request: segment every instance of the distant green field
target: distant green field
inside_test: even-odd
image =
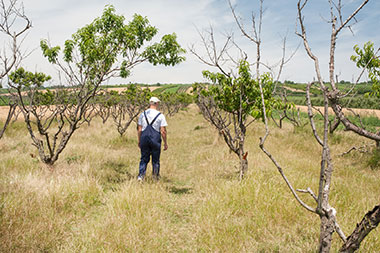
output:
[[[344,94],[349,92],[349,94],[341,99],[341,102],[344,107],[356,108],[375,109],[380,109],[380,99],[373,97],[366,97],[365,94],[372,92],[371,84],[363,83],[358,84],[353,87],[351,83],[339,83],[337,86],[340,91]],[[306,84],[294,83],[286,83],[282,85],[286,90],[287,100],[297,105],[306,105]],[[315,85],[310,89],[311,95],[311,100],[313,105],[318,106],[323,105],[323,99],[321,95],[321,91]]]
[[[186,92],[189,87],[191,87],[191,85],[189,84],[168,84],[170,85],[165,85],[161,87],[154,90],[153,92],[154,94],[167,93],[175,93]]]

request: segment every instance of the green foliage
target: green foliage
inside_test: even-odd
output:
[[[150,91],[148,88],[144,89],[142,89],[133,84],[130,84],[127,89],[121,92],[121,99],[135,106],[142,106],[144,107],[148,105],[150,97],[152,96]]]
[[[57,59],[59,51],[62,48],[58,47],[60,46],[52,47],[49,46],[47,41],[45,40],[41,40],[40,45],[41,49],[43,53],[44,57],[46,57],[50,63],[56,64],[57,63]]]
[[[368,41],[368,42],[364,44],[363,49],[360,49],[358,45],[354,45],[354,50],[356,54],[351,56],[351,60],[355,62],[357,67],[367,69],[370,78],[372,82],[372,92],[367,95],[380,97],[380,61],[379,56],[376,55],[378,51],[375,52],[374,45],[372,42]]]
[[[220,73],[213,73],[209,71],[204,71],[203,76],[214,83],[207,88],[206,86],[198,85],[194,86],[194,90],[200,90],[200,94],[205,97],[212,97],[214,100],[218,108],[230,113],[241,115],[243,120],[247,117],[251,116],[256,119],[263,118],[263,110],[259,82],[256,78],[252,77],[250,72],[249,63],[245,61],[241,61],[239,66],[238,77],[235,78],[224,75]],[[279,109],[284,107],[281,100],[274,98],[273,95],[274,84],[270,75],[267,73],[260,76],[260,82],[262,83],[265,105],[267,114],[270,115],[274,109]]]
[[[176,40],[177,38],[175,34],[164,35],[159,43],[143,48],[146,43],[152,40],[158,31],[154,26],[150,25],[149,20],[141,15],[135,14],[130,22],[126,25],[124,16],[115,14],[115,8],[110,5],[105,8],[101,17],[97,18],[91,23],[85,26],[72,35],[72,39],[66,40],[63,50],[63,59],[66,63],[70,64],[74,63],[85,76],[88,84],[96,85],[103,80],[105,76],[110,74],[115,71],[119,71],[120,77],[125,78],[130,75],[130,69],[137,64],[146,61],[148,61],[154,65],[160,64],[165,65],[174,65],[186,60],[181,54],[185,53]],[[49,46],[47,40],[42,40],[40,44],[43,54],[51,64],[58,64],[58,56],[61,49],[59,46],[53,47]],[[81,59],[74,59],[75,50]],[[119,64],[117,64],[120,55],[122,58]]]
[[[52,90],[47,89],[46,92],[41,92],[37,91],[34,95],[35,97],[35,103],[33,104],[40,105],[50,105],[55,104],[55,92],[50,91]]]
[[[171,105],[178,104],[183,104],[185,107],[193,102],[193,97],[190,95],[186,93],[173,93],[175,94],[169,93],[162,93],[158,95],[158,96],[162,103],[173,104]]]
[[[158,96],[161,102],[161,107],[164,112],[170,116],[172,116],[180,110],[185,108],[190,104],[193,102],[193,96],[189,94],[185,93],[179,93],[163,92],[159,94],[158,95]]]
[[[173,66],[185,60],[185,57],[179,55],[187,52],[181,48],[178,42],[176,41],[177,37],[175,33],[172,34],[164,35],[162,38],[160,43],[156,43],[153,45],[147,48],[143,54],[143,56],[147,57],[149,62],[154,65],[161,64],[166,66],[171,65]]]
[[[147,89],[142,89],[138,86],[134,84],[127,85],[127,89],[119,93],[119,92],[114,90],[108,91],[103,91],[94,98],[94,103],[99,104],[105,107],[110,107],[115,106],[120,104],[124,104],[129,103],[127,104],[145,107],[149,104],[149,98],[152,96],[150,90],[146,88]]]
[[[23,68],[18,68],[18,69],[10,74],[10,79],[13,84],[16,84],[15,88],[34,87],[41,87],[47,81],[51,79],[51,77],[39,72],[34,73],[27,71]]]

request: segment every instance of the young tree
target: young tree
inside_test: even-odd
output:
[[[0,0],[0,36],[4,36],[4,47],[0,52],[0,88],[2,87],[3,81],[7,81],[6,77],[10,72],[18,67],[25,56],[25,53],[21,51],[21,46],[25,34],[32,26],[31,22],[26,15],[22,4],[19,4],[17,0]],[[7,117],[0,129],[0,139],[1,139],[15,112],[17,106],[13,99],[12,99],[9,94],[4,96],[0,95],[0,101],[1,103],[9,106]]]
[[[160,42],[146,46],[158,32],[156,28],[150,25],[148,19],[136,14],[130,22],[126,24],[124,16],[115,14],[115,7],[109,6],[104,9],[103,15],[73,34],[72,39],[66,41],[62,51],[64,55],[59,54],[61,50],[60,46],[51,47],[46,40],[41,41],[41,49],[48,61],[57,67],[64,78],[65,86],[70,93],[70,104],[62,106],[55,106],[56,110],[49,117],[55,117],[51,122],[57,121],[61,122],[55,133],[50,133],[47,128],[53,124],[48,124],[40,134],[43,138],[36,135],[33,128],[28,129],[31,137],[35,139],[34,143],[37,147],[42,161],[49,165],[53,165],[57,160],[60,154],[66,146],[72,135],[85,120],[85,115],[88,109],[88,103],[98,93],[100,84],[113,77],[118,76],[124,78],[128,77],[132,68],[143,62],[149,62],[153,64],[174,65],[181,62],[185,59],[181,54],[185,52],[177,42],[175,34],[164,35]],[[31,117],[26,116],[31,110],[23,110],[25,121],[31,121]],[[18,101],[22,100],[22,93],[18,93]],[[38,86],[39,84],[30,84],[30,87]],[[49,145],[53,142],[58,145]],[[28,104],[33,107],[38,105]],[[49,147],[47,152],[46,147]]]
[[[170,92],[163,92],[158,95],[159,98],[161,102],[160,103],[160,107],[164,114],[169,116],[173,116],[177,113],[182,109],[187,107],[188,105],[192,103],[192,96],[184,92],[168,93]]]
[[[111,99],[112,103],[111,110],[111,114],[114,122],[117,128],[118,133],[122,136],[128,128],[133,121],[135,121],[141,112],[148,107],[149,103],[149,98],[151,97],[151,93],[148,88],[144,89],[139,88],[136,85],[130,84],[126,90],[119,93],[115,91],[111,91]]]
[[[111,93],[106,90],[101,90],[97,96],[93,98],[94,102],[93,103],[95,110],[95,114],[101,118],[102,119],[102,123],[105,124],[110,116],[111,114],[111,107],[113,104]]]
[[[190,50],[200,61],[207,65],[218,69],[220,73],[212,73],[208,71],[203,72],[204,76],[212,81],[213,85],[202,88],[202,92],[198,92],[197,103],[206,119],[212,123],[223,137],[230,150],[237,154],[240,160],[240,179],[242,179],[248,167],[247,157],[248,153],[244,150],[244,145],[247,127],[255,120],[260,118],[263,119],[263,115],[259,85],[261,82],[263,89],[265,102],[268,109],[267,112],[270,116],[273,110],[281,110],[290,109],[290,105],[285,103],[285,100],[275,99],[275,88],[280,78],[283,67],[290,60],[294,54],[287,58],[285,52],[286,38],[284,41],[281,59],[278,64],[271,66],[263,63],[261,59],[261,51],[262,39],[261,39],[263,15],[264,12],[263,7],[264,0],[259,0],[259,16],[252,15],[251,19],[252,25],[252,30],[248,31],[242,23],[242,19],[238,17],[230,1],[228,1],[231,11],[239,30],[244,37],[254,44],[256,52],[253,64],[248,62],[248,55],[238,44],[234,39],[232,35],[226,35],[224,44],[218,49],[214,32],[212,27],[207,31],[206,35],[200,33],[201,40],[207,56],[199,55],[194,47]],[[239,55],[238,59],[232,58],[232,52],[233,48]],[[261,67],[267,68],[268,73],[262,73]],[[251,73],[250,66],[254,66],[253,74]],[[236,66],[237,74],[235,70],[232,66]],[[275,72],[277,66],[277,75]],[[276,77],[275,81],[272,80]]]
[[[205,119],[215,126],[223,137],[230,150],[238,156],[240,161],[240,180],[242,180],[248,168],[248,161],[247,157],[248,153],[244,149],[247,129],[255,120],[263,118],[263,113],[259,85],[257,78],[253,77],[250,71],[249,63],[245,61],[241,61],[239,66],[238,77],[229,77],[220,73],[212,73],[208,71],[203,72],[204,77],[212,81],[212,85],[207,86],[203,85],[194,85],[194,91],[196,94],[196,102],[202,113]],[[282,107],[281,101],[272,97],[274,85],[270,74],[265,74],[260,77],[263,88],[263,92],[268,114],[274,109]]]

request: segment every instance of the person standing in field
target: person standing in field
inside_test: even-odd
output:
[[[167,134],[166,129],[167,123],[164,115],[158,111],[160,100],[156,97],[151,97],[149,101],[150,104],[149,109],[146,110],[139,116],[137,129],[138,133],[138,145],[141,151],[141,157],[139,167],[138,181],[143,181],[146,173],[146,168],[150,160],[150,157],[152,157],[152,164],[153,170],[152,174],[154,179],[158,180],[160,176],[160,164],[161,142],[163,138],[164,144],[164,150],[168,150],[167,138]]]

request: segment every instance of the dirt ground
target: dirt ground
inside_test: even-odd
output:
[[[111,90],[120,92],[125,90],[128,88],[126,87],[122,87],[118,88],[110,88],[106,89],[110,91]],[[148,86],[147,88],[148,88],[152,91],[156,90],[157,89],[161,87],[159,86]],[[147,87],[143,87],[145,88]]]
[[[373,115],[379,118],[380,118],[380,110],[370,109],[350,109],[352,110],[356,113],[360,115],[367,116],[369,116]],[[297,106],[299,105],[295,106],[301,110],[299,111],[306,112],[307,112],[307,106]],[[352,114],[352,112],[346,109],[343,109],[343,112],[347,115]],[[333,112],[331,108],[329,108],[329,113],[332,114],[333,114]],[[318,108],[322,111],[323,108],[321,107],[315,107]]]
[[[6,119],[8,114],[9,108],[8,106],[0,106],[0,120],[3,121]],[[127,87],[122,87],[118,88],[110,88],[107,90],[114,90],[119,92],[123,91],[127,89]],[[158,88],[161,88],[158,86],[149,86],[148,88],[152,91],[153,91]]]

